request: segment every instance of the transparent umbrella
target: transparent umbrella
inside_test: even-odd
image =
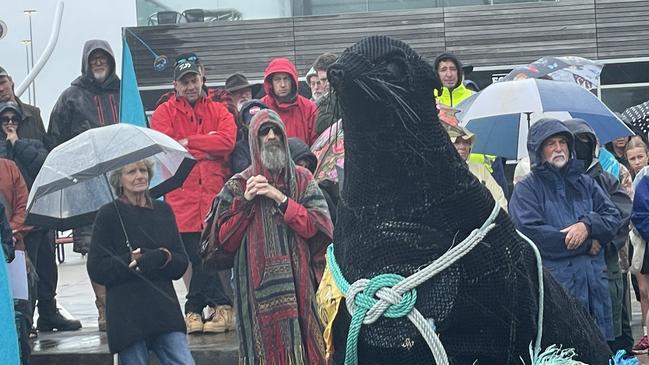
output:
[[[115,200],[108,181],[108,173],[126,165],[146,158],[154,163],[154,172],[150,184],[150,191],[152,198],[156,198],[180,186],[196,162],[185,148],[168,136],[157,131],[122,123],[89,130],[58,146],[50,152],[33,185],[28,201],[26,222],[31,225],[61,230],[65,230],[92,223],[97,210],[105,204]]]

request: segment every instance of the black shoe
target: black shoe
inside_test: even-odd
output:
[[[46,315],[40,315],[37,322],[37,329],[40,331],[50,332],[56,329],[58,331],[70,331],[79,330],[82,326],[80,321],[75,319],[68,319],[63,316],[57,308],[54,313],[49,313]]]

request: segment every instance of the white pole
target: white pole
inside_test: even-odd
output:
[[[55,15],[55,19],[49,41],[46,48],[36,64],[32,69],[25,79],[18,87],[15,92],[16,96],[21,96],[45,65],[51,55],[58,40],[63,12],[64,5],[63,1],[59,1],[56,8]]]

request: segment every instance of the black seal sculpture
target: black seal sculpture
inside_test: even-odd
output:
[[[326,259],[338,269],[338,279],[350,284],[388,274],[406,278],[419,272],[441,258],[452,263],[416,288],[416,296],[408,299],[425,320],[445,354],[443,362],[451,364],[531,364],[546,355],[593,364],[607,364],[610,353],[594,321],[547,273],[543,273],[532,244],[518,234],[506,213],[498,210],[489,192],[469,171],[456,152],[437,116],[432,89],[441,87],[432,67],[405,43],[383,36],[371,36],[348,48],[328,71],[328,79],[339,98],[345,136],[345,170],[334,240]],[[429,342],[409,317],[389,318],[383,316],[361,326],[356,336],[348,336],[353,319],[343,298],[334,317],[328,319],[334,349],[332,360],[334,364],[436,364]],[[458,259],[447,254],[471,239],[475,244]],[[476,238],[476,231],[487,224],[491,226]],[[357,309],[362,301],[356,292]],[[346,349],[352,337],[355,345]]]

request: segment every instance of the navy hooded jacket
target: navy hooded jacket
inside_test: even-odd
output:
[[[574,137],[562,122],[554,119],[541,119],[530,128],[527,145],[532,168],[532,172],[516,185],[509,206],[509,212],[516,228],[535,242],[540,251],[544,266],[569,294],[581,302],[595,319],[605,338],[610,341],[614,338],[612,322],[611,302],[608,287],[608,280],[603,248],[595,257],[589,254],[593,238],[602,243],[611,242],[621,225],[620,213],[605,193],[592,178],[584,174],[583,162],[574,159]],[[562,135],[567,138],[570,158],[563,168],[558,169],[547,162],[543,162],[542,151],[542,142],[555,135]],[[565,235],[560,230],[581,221],[587,226],[589,233],[588,238],[576,249],[568,250],[565,243]]]

